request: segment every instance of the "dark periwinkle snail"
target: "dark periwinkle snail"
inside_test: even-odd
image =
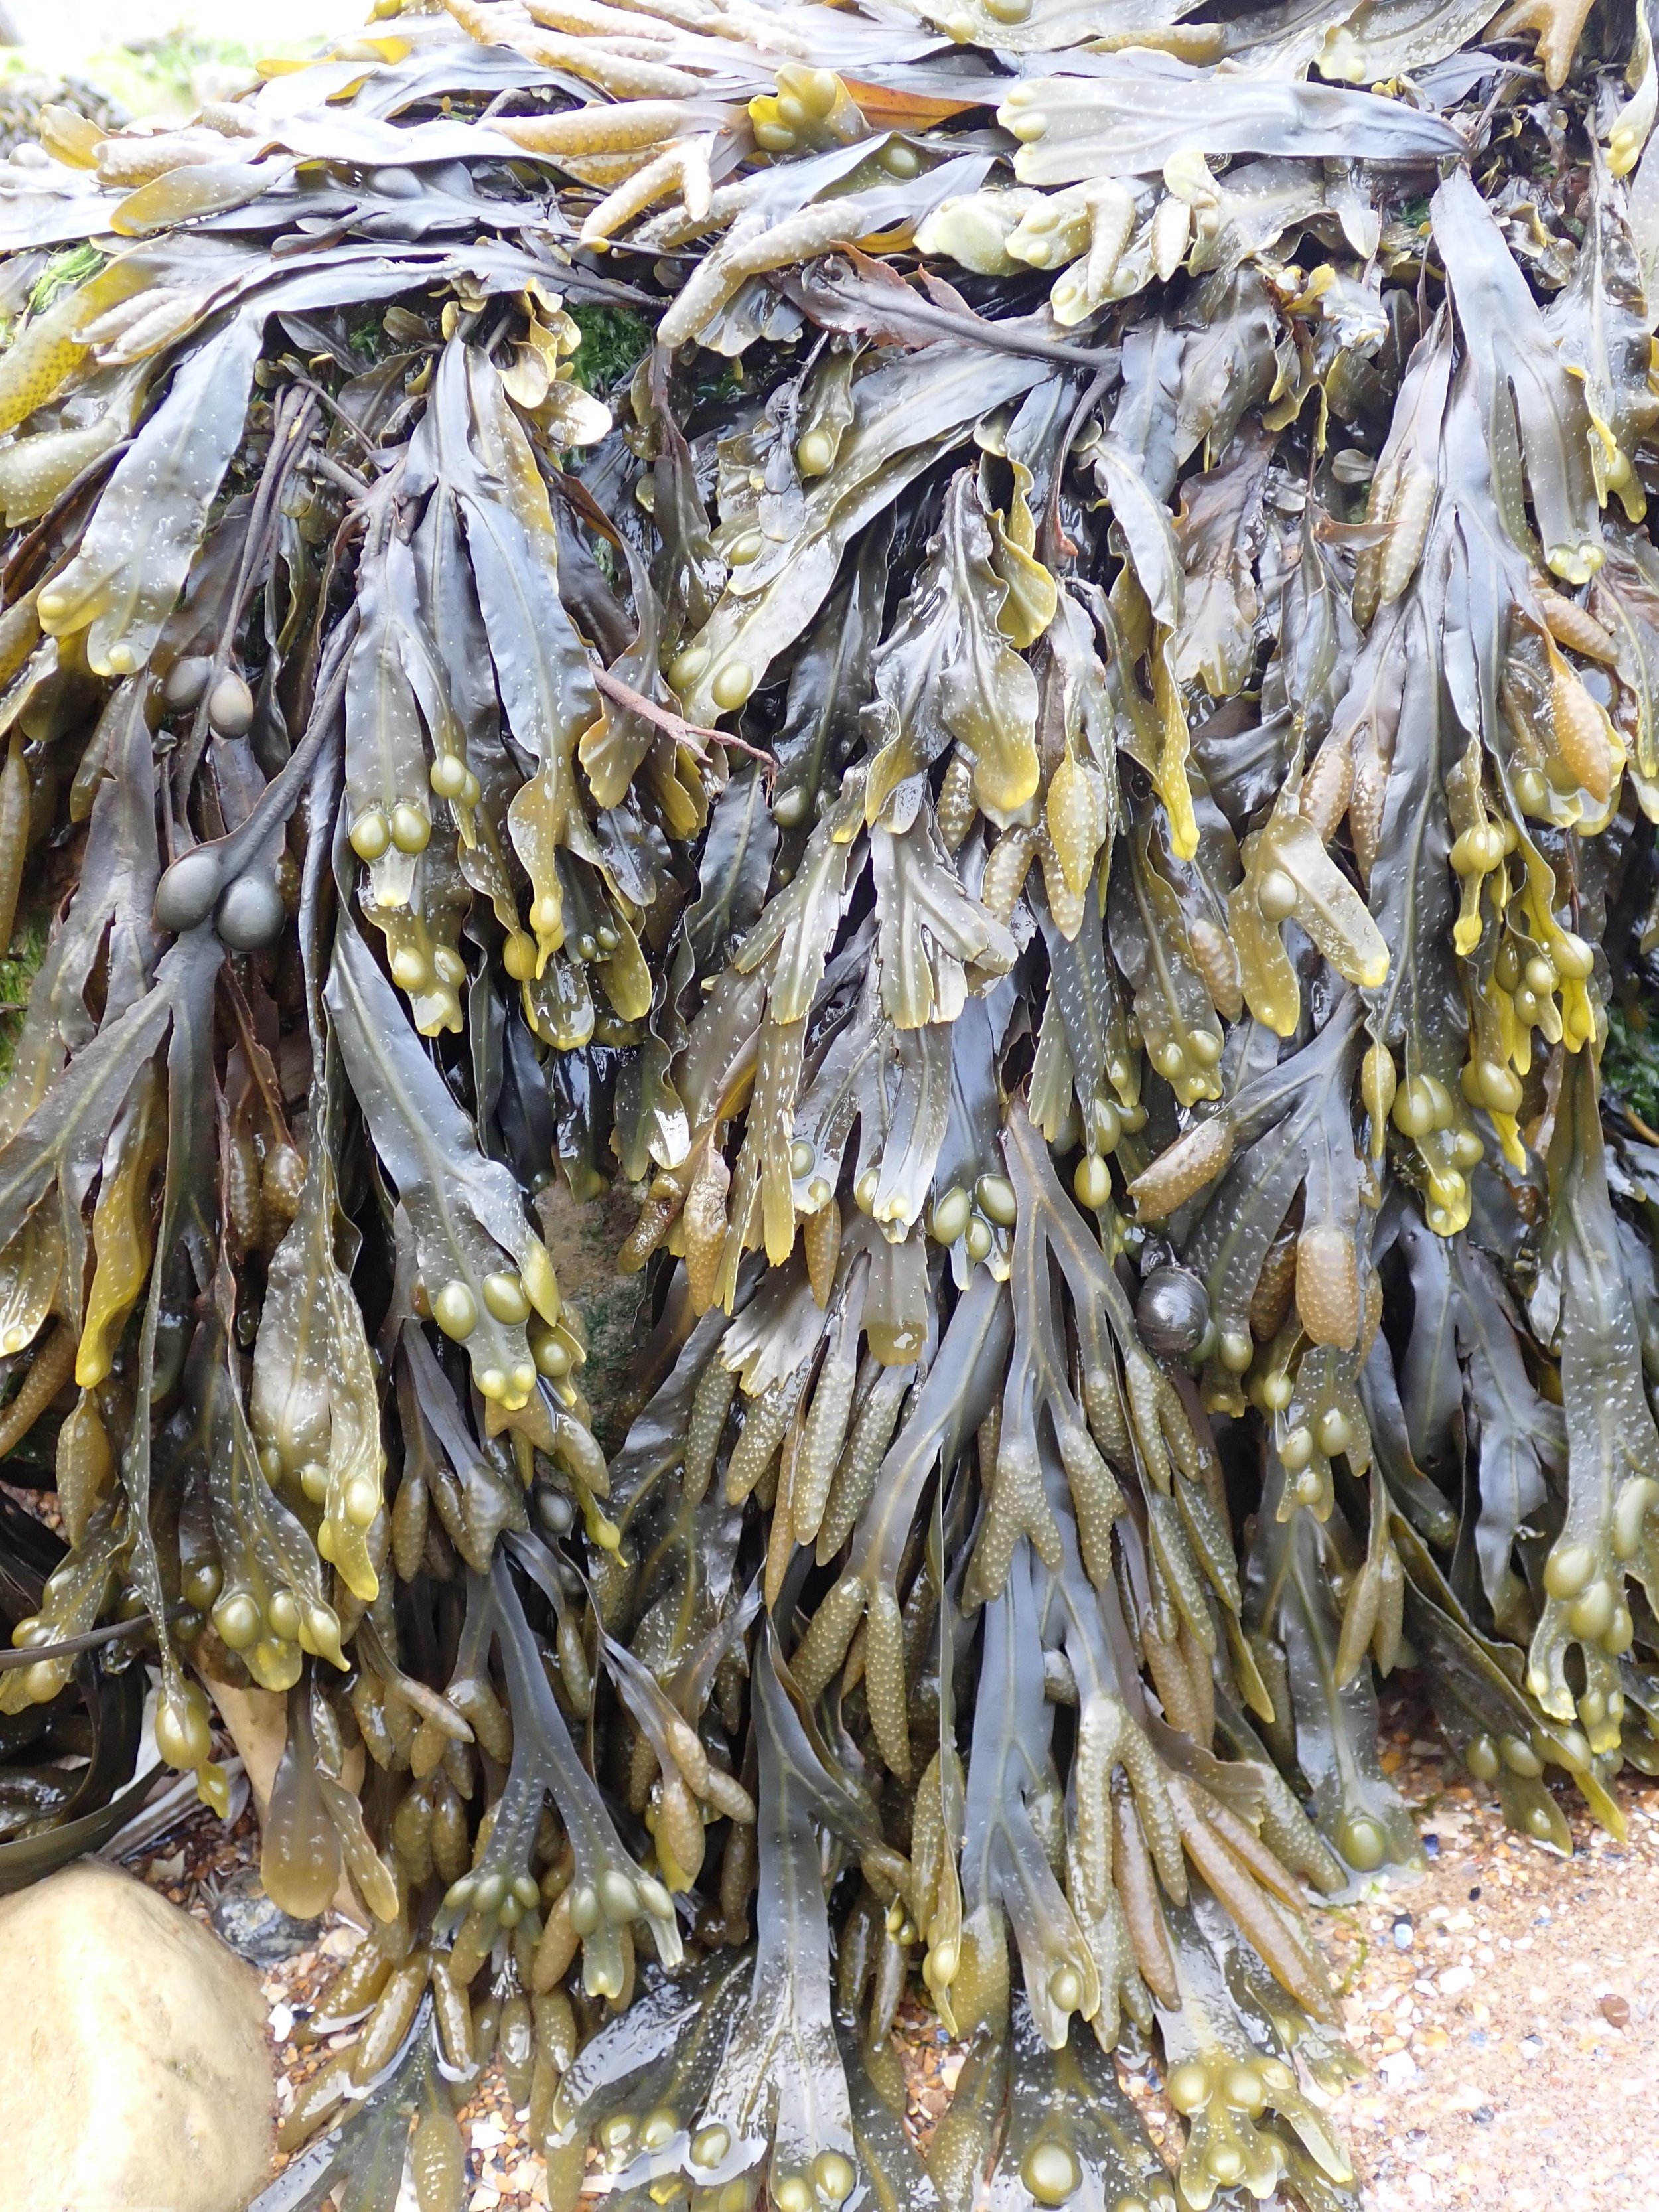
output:
[[[1185,1267],[1167,1264],[1156,1267],[1146,1279],[1136,1308],[1136,1319],[1144,1343],[1156,1358],[1182,1358],[1198,1350],[1210,1322],[1208,1294],[1200,1278]]]
[[[215,913],[215,927],[222,940],[233,950],[246,952],[258,950],[270,943],[281,931],[286,914],[281,891],[273,872],[256,867],[238,877],[225,889]]]
[[[570,1498],[562,1492],[547,1486],[538,1486],[533,1496],[538,1515],[544,1528],[553,1536],[561,1537],[568,1534],[574,1522],[574,1507]]]
[[[379,197],[390,199],[407,200],[420,198],[422,188],[419,176],[410,169],[398,166],[387,166],[371,170],[366,181],[369,189]]]
[[[220,854],[210,846],[197,847],[171,865],[161,877],[155,898],[154,915],[158,927],[177,933],[197,927],[212,912],[222,886],[223,869]]]
[[[210,656],[192,654],[180,657],[169,670],[161,687],[162,703],[167,712],[173,714],[191,713],[199,703],[210,676],[212,664]]]
[[[209,702],[209,719],[215,732],[222,737],[234,739],[247,734],[254,716],[254,702],[251,690],[243,678],[228,671],[215,684]]]

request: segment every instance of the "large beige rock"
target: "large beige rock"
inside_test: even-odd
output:
[[[127,1875],[88,1860],[0,1902],[0,2212],[240,2212],[270,2173],[275,2096],[262,1994],[256,1977],[194,1919]]]

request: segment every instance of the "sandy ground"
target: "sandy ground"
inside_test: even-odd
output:
[[[1577,1849],[1570,1860],[1505,1830],[1494,1798],[1463,1777],[1447,1785],[1437,1753],[1401,1725],[1395,1731],[1396,1775],[1433,1856],[1425,1879],[1325,1923],[1332,1972],[1347,1983],[1344,2008],[1352,2046],[1374,2071],[1334,2107],[1375,2212],[1430,2206],[1480,2207],[1480,2212],[1659,2212],[1659,1786],[1628,1772],[1615,1789],[1629,1831],[1622,1843],[1595,1828],[1573,1792],[1565,1797]]]
[[[1421,1709],[1397,1699],[1384,1706],[1385,1760],[1416,1813],[1431,1862],[1419,1881],[1376,1886],[1370,1899],[1317,1919],[1354,2048],[1369,2071],[1332,2109],[1357,2166],[1366,2212],[1659,2212],[1659,1785],[1632,1774],[1616,1787],[1629,1832],[1620,1843],[1595,1830],[1569,1792],[1576,1851],[1570,1860],[1505,1831],[1494,1797],[1464,1777],[1448,1780]],[[329,2048],[306,2039],[305,2014],[358,1938],[349,1924],[328,1921],[316,1944],[263,1973],[283,2110]],[[545,2204],[543,2176],[493,2068],[461,2117],[470,2146],[468,2212]],[[143,1871],[162,1893],[205,1916],[219,1884],[258,1855],[251,1814],[229,1834],[204,1814],[160,1846]],[[908,2002],[899,2020],[915,2135],[924,2142],[947,2106],[961,2058],[922,2008]],[[1152,2073],[1128,2080],[1172,2166],[1180,2142]]]

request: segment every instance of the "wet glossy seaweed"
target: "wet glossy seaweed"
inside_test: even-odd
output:
[[[1319,2104],[1350,2069],[1309,1915],[1418,1849],[1376,1744],[1377,1676],[1424,1668],[1451,1748],[1528,1833],[1570,1847],[1553,1776],[1616,1829],[1619,1765],[1659,1765],[1659,1304],[1642,1036],[1659,913],[1659,569],[1646,532],[1659,299],[1659,79],[1646,10],[1625,7],[1203,9],[1142,0],[915,0],[869,11],[738,0],[381,0],[364,34],[155,133],[54,109],[0,167],[0,917],[52,905],[0,1109],[0,1451],[59,1502],[66,1551],[8,1505],[0,1523],[0,1887],[35,1878],[121,1820],[149,1664],[162,1756],[221,1806],[212,1686],[282,1695],[289,1729],[263,1842],[270,1893],[307,1914],[350,1884],[372,1925],[319,2010],[356,2033],[297,2098],[265,2208],[392,2208],[408,2166],[422,2212],[463,2201],[455,2096],[496,2056],[566,2212],[584,2187],[689,2212],[1095,2205],[1352,2204],[1353,2176]],[[586,1384],[587,1329],[557,1280],[572,1212],[612,1184],[637,1208],[617,1264],[643,1279],[635,1371]],[[927,2161],[907,2136],[893,2018],[915,1986],[969,2051]],[[1172,2172],[1144,2136],[1112,2055],[1157,2047],[1185,2135]]]

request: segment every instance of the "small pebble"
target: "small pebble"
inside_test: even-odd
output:
[[[1599,2008],[1604,2019],[1615,2028],[1622,2030],[1627,2027],[1631,2015],[1631,2009],[1628,2001],[1621,1996],[1610,1992],[1600,1997]]]
[[[1392,1928],[1393,1941],[1395,1948],[1402,1951],[1411,1949],[1414,1941],[1414,1928],[1412,1917],[1409,1914],[1401,1914],[1395,1918]]]
[[[1437,1860],[1440,1853],[1440,1843],[1437,1834],[1431,1832],[1425,1834],[1422,1839],[1425,1855],[1431,1862]]]

